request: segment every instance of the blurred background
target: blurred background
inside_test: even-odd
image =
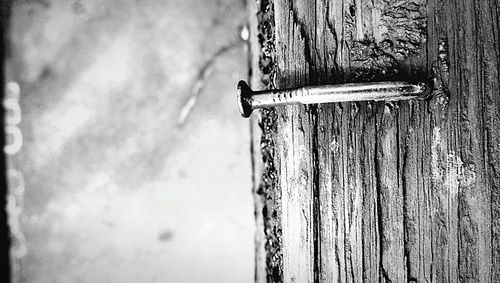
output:
[[[8,173],[7,213],[11,236],[11,282],[254,282],[254,223],[251,187],[250,131],[248,121],[239,117],[234,94],[237,81],[248,77],[246,42],[247,37],[245,0],[119,0],[21,0],[9,2],[7,13],[5,72],[6,146]]]

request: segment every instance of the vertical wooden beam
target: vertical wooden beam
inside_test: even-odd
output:
[[[283,262],[283,281],[288,282],[313,282],[315,274],[315,242],[316,233],[314,225],[315,216],[314,195],[317,186],[315,172],[316,161],[313,153],[313,133],[309,128],[315,123],[311,109],[301,106],[292,106],[287,108],[277,109],[277,123],[280,136],[277,140],[277,167],[282,199]],[[288,1],[276,1],[275,6],[277,62],[278,70],[277,87],[292,87],[304,85],[309,83],[310,62],[306,59],[307,53],[306,48],[309,44],[308,39],[304,37],[304,27],[298,21],[298,17],[301,16],[303,21],[308,21],[307,15],[297,15]],[[302,12],[310,7],[301,7]],[[303,1],[297,4],[305,4]]]
[[[481,84],[480,90],[483,101],[481,112],[484,120],[484,131],[483,135],[484,139],[485,159],[485,181],[489,189],[485,193],[486,197],[491,191],[491,215],[489,219],[491,220],[491,238],[485,240],[490,240],[491,246],[491,277],[490,282],[500,282],[500,125],[500,11],[500,1],[480,1],[476,2],[479,31],[477,37],[477,45],[480,58],[478,74]],[[483,213],[489,213],[483,206]],[[488,252],[486,249],[482,252]],[[482,226],[487,229],[488,227]]]
[[[331,0],[301,1],[274,0],[275,37],[276,87],[289,87],[351,81],[390,80],[405,80],[433,81],[434,98],[425,102],[382,103],[344,103],[310,106],[292,106],[276,109],[275,162],[279,181],[274,188],[281,193],[282,265],[282,279],[287,282],[406,281],[455,282],[461,280],[495,282],[500,280],[500,122],[500,95],[499,2],[495,0],[480,1],[438,0]]]

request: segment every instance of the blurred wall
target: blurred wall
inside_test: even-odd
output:
[[[12,268],[14,282],[253,282],[253,211],[251,191],[249,129],[247,121],[239,117],[234,96],[235,82],[247,76],[247,56],[239,34],[245,20],[244,1],[161,0],[139,1],[72,0],[12,1],[9,37],[10,47],[7,62],[7,79],[18,84],[22,120],[19,125],[23,139],[21,151],[9,157],[9,165],[19,171],[24,179],[23,190],[17,190],[16,204],[10,207],[11,227],[20,231],[13,238]],[[182,124],[178,123],[183,108],[190,101],[194,105]],[[198,99],[189,101],[200,88]]]

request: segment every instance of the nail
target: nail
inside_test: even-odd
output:
[[[312,86],[289,89],[281,89],[258,91],[252,91],[245,81],[239,81],[237,89],[237,95],[240,113],[243,117],[248,118],[254,109],[294,104],[311,104],[360,101],[395,101],[415,99],[425,99],[429,97],[430,93],[428,86],[424,83],[412,83],[399,81],[391,82],[377,82],[355,83],[332,85]]]

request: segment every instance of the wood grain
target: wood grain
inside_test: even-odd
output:
[[[331,83],[399,79],[433,82],[434,99],[423,102],[377,103],[373,102],[281,107],[276,109],[276,131],[270,133],[275,141],[273,158],[278,180],[272,189],[281,192],[281,229],[282,275],[274,278],[287,282],[415,281],[446,282],[467,281],[500,282],[500,99],[499,2],[495,0],[480,1],[438,0],[346,0],[342,1],[326,0],[306,1],[274,0],[274,65],[276,87],[293,87]]]

